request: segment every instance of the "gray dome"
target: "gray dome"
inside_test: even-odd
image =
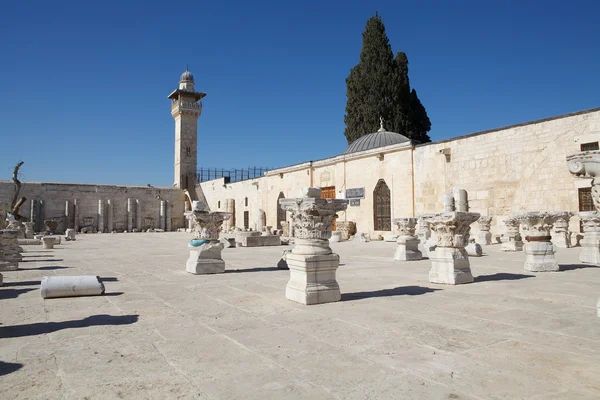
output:
[[[186,71],[182,74],[180,78],[180,82],[194,82],[194,78],[192,73],[186,68]]]
[[[402,143],[408,142],[411,140],[400,134],[379,129],[381,130],[377,132],[365,135],[351,143],[346,149],[343,154],[348,154],[387,146]]]

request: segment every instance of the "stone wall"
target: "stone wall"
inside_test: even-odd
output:
[[[151,220],[154,228],[160,228],[160,200],[165,200],[170,207],[171,229],[184,228],[184,221],[183,217],[185,196],[181,190],[174,188],[158,188],[106,185],[47,183],[34,183],[24,182],[21,193],[28,200],[21,208],[21,215],[30,218],[31,200],[43,200],[43,212],[44,218],[62,218],[64,222],[58,227],[61,231],[65,229],[65,224],[74,225],[74,203],[76,199],[78,209],[77,218],[77,223],[81,228],[84,224],[84,218],[94,218],[94,228],[98,229],[98,206],[99,200],[103,200],[104,206],[104,227],[107,228],[107,221],[108,209],[107,202],[110,198],[113,205],[113,228],[118,229],[127,229],[127,199],[132,198],[134,215],[132,220],[135,228],[136,199],[139,201],[141,223]],[[11,201],[14,190],[14,184],[10,181],[0,181],[0,201],[4,206]],[[69,201],[69,223],[65,217],[66,205]]]
[[[565,158],[568,153],[579,151],[580,144],[600,141],[600,110],[596,109],[465,136],[439,142],[413,146],[402,144],[295,165],[270,171],[262,178],[228,184],[220,180],[202,183],[201,187],[211,208],[216,210],[219,200],[223,205],[226,198],[234,198],[236,202],[236,226],[243,227],[243,210],[249,211],[251,229],[260,209],[266,212],[268,225],[276,226],[277,199],[281,192],[286,197],[295,197],[302,186],[335,187],[335,198],[344,198],[347,188],[364,188],[365,196],[358,206],[349,206],[346,212],[340,213],[338,220],[356,221],[358,231],[375,233],[373,224],[373,191],[379,179],[384,179],[391,192],[391,208],[392,218],[411,216],[444,210],[442,196],[454,187],[468,190],[471,211],[495,217],[492,226],[492,233],[504,232],[503,220],[509,215],[517,212],[542,210],[578,211],[578,188],[590,186],[589,180],[574,179],[567,170]],[[578,231],[578,220],[574,217],[571,221],[571,230]],[[249,207],[240,207],[246,196],[249,200]]]

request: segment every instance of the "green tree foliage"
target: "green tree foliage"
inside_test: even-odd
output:
[[[431,141],[427,133],[431,128],[431,123],[424,107],[418,98],[416,90],[410,88],[408,73],[408,59],[405,53],[399,52],[394,56],[380,16],[377,14],[367,21],[365,30],[363,34],[363,41],[359,63],[351,69],[350,74],[346,80],[347,88],[347,99],[345,121],[345,135],[349,144],[360,137],[376,131],[379,127],[381,116],[384,120],[386,130],[396,132],[415,140],[422,142],[427,142]]]

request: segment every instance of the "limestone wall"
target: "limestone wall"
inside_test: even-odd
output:
[[[169,202],[172,225],[173,230],[184,226],[183,214],[184,210],[184,195],[181,190],[173,188],[155,188],[107,185],[71,184],[57,183],[34,183],[24,182],[21,195],[27,198],[27,202],[21,207],[21,215],[29,218],[30,214],[31,200],[44,200],[44,218],[54,217],[59,218],[65,216],[66,201],[70,201],[70,213],[73,213],[74,200],[77,200],[78,210],[78,225],[83,227],[83,219],[89,217],[95,219],[95,225],[97,229],[98,207],[98,200],[104,200],[105,213],[107,214],[107,200],[111,199],[113,206],[113,221],[115,230],[119,227],[127,229],[127,199],[132,198],[135,207],[135,199],[139,200],[141,208],[140,218],[144,224],[144,218],[152,218],[154,227],[159,229],[160,205],[160,199],[164,200]],[[0,202],[4,205],[10,203],[14,189],[12,181],[0,181]],[[65,229],[64,224],[60,224],[59,230]],[[107,227],[105,218],[105,228]]]

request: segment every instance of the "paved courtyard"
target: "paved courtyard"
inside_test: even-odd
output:
[[[196,276],[185,273],[188,233],[126,234],[79,235],[77,242],[64,242],[51,251],[28,245],[18,272],[4,272],[5,286],[0,288],[0,394],[3,399],[102,399],[125,398],[162,399],[527,399],[600,399],[600,319],[596,315],[596,302],[600,294],[600,268],[578,264],[579,248],[558,250],[562,272],[533,274],[523,270],[524,253],[500,253],[499,245],[485,247],[486,256],[470,259],[476,283],[454,287],[428,283],[429,261],[393,262],[395,243],[335,243],[332,247],[341,257],[338,279],[343,294],[341,302],[308,307],[285,300],[284,291],[289,272],[274,268],[284,247],[224,249],[227,272],[220,275]],[[42,300],[38,286],[43,275],[74,275],[95,274],[105,279],[106,296]]]

